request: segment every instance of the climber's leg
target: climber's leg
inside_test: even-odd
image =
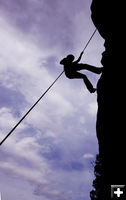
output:
[[[77,71],[82,70],[87,70],[97,74],[99,74],[103,71],[103,67],[97,67],[86,64],[78,63],[80,64],[77,64],[75,68],[76,68]]]
[[[85,74],[83,78],[85,84],[87,88],[90,92],[90,93],[94,93],[96,90],[97,89],[93,88],[93,86]]]
[[[73,76],[69,77],[71,76],[67,77],[69,76],[66,77],[73,79],[74,78],[79,79],[83,79],[84,82],[87,88],[90,92],[90,93],[94,93],[96,90],[97,89],[93,88],[93,86],[89,80],[88,79],[86,75],[80,73],[75,71],[75,72],[71,74]]]

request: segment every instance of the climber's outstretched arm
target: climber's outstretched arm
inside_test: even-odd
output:
[[[79,57],[75,62],[74,60],[74,63],[78,63],[81,59],[82,56],[84,52],[82,51]]]

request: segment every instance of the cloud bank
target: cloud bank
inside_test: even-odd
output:
[[[89,94],[81,80],[69,80],[63,75],[38,105],[32,111],[23,122],[1,147],[0,161],[1,175],[0,173],[1,181],[0,186],[4,197],[8,200],[16,199],[19,195],[21,200],[32,199],[37,200],[41,199],[46,200],[89,199],[89,192],[93,175],[91,163],[97,151],[97,143],[95,133],[95,124],[97,108],[96,95]],[[79,0],[78,3],[71,1],[45,1],[28,1],[5,1],[1,0],[0,17],[0,87],[1,91],[0,108],[0,131],[1,129],[0,140],[4,137],[56,78],[62,70],[58,63],[61,58],[71,51],[77,56],[82,45],[82,39],[87,42],[90,32],[95,28],[89,18],[90,14],[89,10],[90,2]],[[103,41],[97,33],[83,60],[95,65],[100,65],[101,53],[103,49]],[[89,74],[89,78],[96,84],[99,78]],[[82,18],[84,21],[81,26],[79,25]],[[27,189],[24,193],[24,185]],[[15,190],[11,187],[14,186]]]

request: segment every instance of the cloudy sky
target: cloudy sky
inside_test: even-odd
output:
[[[15,200],[13,199],[25,200],[89,200],[89,193],[92,188],[93,172],[92,162],[94,161],[98,148],[97,144],[95,127],[97,107],[97,94],[90,94],[86,89],[82,80],[69,80],[63,75],[48,93],[6,141],[0,148],[0,191],[2,195],[2,200]],[[50,85],[62,71],[63,69],[59,62],[62,58],[71,53],[78,57],[95,28],[91,20],[90,11],[91,0],[0,0],[0,99],[0,139],[2,140],[5,136],[33,104]],[[82,62],[101,67],[101,53],[104,51],[103,40],[97,31],[86,50],[83,56]],[[85,72],[95,87],[100,76]]]

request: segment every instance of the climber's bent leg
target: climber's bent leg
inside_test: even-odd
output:
[[[76,70],[79,70],[77,71],[82,70],[87,70],[97,74],[99,74],[103,71],[103,67],[96,67],[91,65],[85,64],[80,64],[82,63],[76,65]]]
[[[86,86],[90,93],[94,93],[96,90],[97,89],[93,88],[93,86],[89,80],[88,79],[86,75],[83,75],[83,79]]]
[[[84,82],[87,88],[90,92],[90,93],[94,93],[96,90],[88,79],[86,75],[80,73],[75,71],[76,72],[69,73],[71,74],[66,74],[67,77],[71,79],[76,79],[74,78],[79,79],[83,79]]]

